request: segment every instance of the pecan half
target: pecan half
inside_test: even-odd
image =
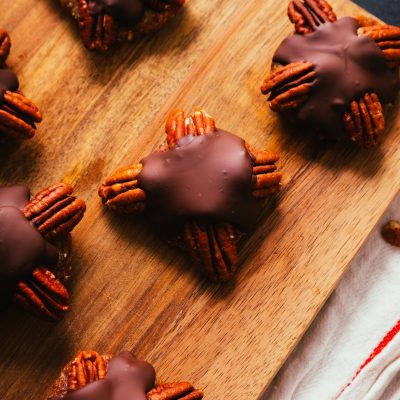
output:
[[[1,29],[0,30],[0,68],[4,66],[9,55],[11,46],[11,42],[9,34],[5,30]]]
[[[79,18],[79,26],[82,39],[85,46],[90,50],[106,51],[116,41],[118,34],[118,30],[115,21],[110,15],[103,13],[97,15],[93,15],[89,13],[88,1],[84,0],[78,0]]]
[[[394,68],[400,66],[400,27],[388,25],[380,24],[375,24],[370,26],[365,26],[361,28],[361,33],[373,39],[382,51],[387,62],[390,67]]]
[[[281,66],[276,67],[268,77],[264,81],[261,90],[264,95],[270,93],[269,101],[271,109],[275,111],[282,111],[295,109],[305,102],[311,89],[311,84],[314,80],[316,75],[313,64],[309,62],[297,62]]]
[[[385,128],[385,122],[382,105],[377,95],[374,93],[369,94],[367,93],[360,100],[351,102],[351,111],[344,114],[344,122],[347,133],[348,133],[353,141],[365,147],[374,146],[378,144]]]
[[[291,22],[295,24],[295,29],[298,34],[306,34],[315,31],[317,27],[326,22],[333,22],[337,20],[337,18],[332,8],[326,0],[292,0],[288,7],[288,15]]]
[[[34,103],[19,92],[6,91],[4,94],[4,99],[2,107],[0,109],[0,133],[2,133],[9,137],[19,140],[31,139],[35,134],[36,130],[36,125],[34,124],[41,122],[42,116],[38,108]]]
[[[73,189],[71,185],[63,183],[58,183],[40,192],[25,206],[24,211],[25,216],[33,223],[41,234],[48,239],[53,240],[59,239],[72,231],[82,218],[86,209],[85,201],[72,196]]]
[[[105,378],[107,371],[108,362],[110,361],[111,357],[106,355],[101,355],[94,351],[81,351],[74,359],[63,368],[60,375],[51,388],[46,398],[49,400],[62,400],[69,393],[84,387],[90,383]]]
[[[256,198],[264,198],[280,190],[281,186],[282,173],[277,171],[276,163],[279,159],[279,155],[268,151],[259,151],[254,149],[246,142],[246,147],[253,160],[253,170],[252,195]]]
[[[237,247],[238,235],[232,225],[227,223],[215,224],[204,226],[196,221],[192,221],[184,224],[184,242],[187,250],[196,265],[201,268],[201,272],[206,274],[211,280],[227,281],[231,279],[237,269]]]
[[[55,276],[47,269],[40,267],[34,270],[30,278],[25,281],[19,282],[14,296],[14,301],[29,311],[34,311],[37,315],[50,321],[57,321],[63,318],[69,308],[69,296],[67,290]]]
[[[112,209],[122,212],[129,213],[140,212],[144,211],[145,207],[146,193],[138,187],[138,181],[137,179],[142,169],[141,163],[134,166],[121,169],[117,171],[110,177],[106,179],[104,183],[100,187],[98,193],[104,204]]]
[[[106,375],[107,371],[107,358],[93,351],[81,351],[78,355],[71,363],[68,368],[68,373],[67,388],[69,392],[82,388],[92,382],[103,379]]]
[[[148,399],[151,400],[195,400],[203,398],[203,392],[200,390],[194,388],[193,385],[188,382],[175,382],[159,385],[147,393]]]
[[[400,247],[400,222],[393,220],[391,220],[384,225],[382,229],[382,234],[385,240],[390,244],[394,246]]]

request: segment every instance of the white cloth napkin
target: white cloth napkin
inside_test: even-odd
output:
[[[381,237],[380,230],[383,223],[390,219],[400,219],[400,196],[398,196],[382,220],[354,260],[351,267],[287,362],[272,383],[263,399],[269,400],[400,400],[400,249],[387,244]]]

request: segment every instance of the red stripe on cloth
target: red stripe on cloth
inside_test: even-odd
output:
[[[374,358],[378,356],[400,331],[400,319],[396,324],[385,336],[381,341],[375,348],[369,356],[359,368],[351,380],[341,391],[336,398],[337,400],[341,396],[348,387],[353,383],[356,378],[367,365],[372,362]]]

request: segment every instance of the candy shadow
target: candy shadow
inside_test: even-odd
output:
[[[259,249],[270,234],[278,228],[283,219],[283,216],[279,208],[282,198],[285,194],[284,187],[281,192],[273,196],[264,203],[258,226],[254,233],[246,240],[241,244],[242,246],[240,255],[240,259],[242,262],[243,267],[239,270],[238,278],[242,274],[248,276],[252,276],[260,268],[265,268],[265,265],[260,264],[258,268],[246,268],[247,264],[255,265],[255,257],[259,255]],[[265,257],[269,259],[269,254],[274,253],[274,247],[272,246],[268,250],[268,254],[264,253]]]
[[[162,273],[162,268],[174,269],[177,276],[188,275],[193,279],[200,282],[205,279],[192,267],[189,257],[178,247],[168,243],[166,237],[155,229],[151,222],[144,216],[138,215],[126,215],[110,210],[105,210],[103,217],[108,218],[116,233],[129,243],[138,248],[143,247],[147,249],[160,260],[160,276]]]
[[[278,121],[277,121],[279,140],[282,143],[280,148],[285,149],[285,153],[296,153],[307,163],[319,163],[329,170],[340,171],[351,170],[364,177],[371,177],[378,173],[383,164],[384,156],[381,147],[387,138],[387,132],[391,128],[387,125],[381,145],[371,148],[362,148],[356,144],[350,141],[338,141],[320,140],[315,134],[308,132],[304,129],[296,128],[293,123],[288,121],[277,115]],[[392,117],[388,115],[388,121]]]
[[[113,76],[114,72],[122,66],[123,70],[135,69],[148,58],[158,55],[173,53],[183,54],[191,43],[195,39],[199,32],[196,27],[196,23],[193,16],[188,8],[184,8],[181,12],[164,27],[159,31],[142,38],[136,39],[130,42],[118,43],[113,46],[110,50],[103,54],[87,51],[88,69],[96,72],[91,75],[93,79],[104,84],[108,83]],[[184,31],[184,27],[189,25],[193,27],[189,34],[180,40],[175,40],[175,38],[180,38],[180,33]],[[77,40],[81,41],[80,37],[78,32]]]
[[[199,32],[198,25],[193,14],[188,7],[185,7],[160,30],[146,36],[128,42],[114,43],[107,52],[101,53],[87,50],[84,46],[78,28],[78,24],[69,13],[53,0],[47,0],[49,5],[60,18],[71,26],[71,34],[74,36],[74,40],[82,47],[82,53],[84,51],[86,64],[81,65],[82,68],[87,68],[90,72],[91,79],[98,81],[105,84],[110,81],[115,71],[121,68],[128,69],[135,68],[135,65],[139,64],[147,58],[156,55],[167,54],[171,52],[178,53],[183,53],[197,36]],[[191,27],[190,32],[183,35],[187,27]],[[182,40],[174,40],[178,38],[182,35]]]
[[[7,140],[0,145],[0,182],[4,181],[5,182],[26,183],[33,179],[37,172],[37,166],[39,163],[42,150],[42,145],[34,138],[23,142],[18,142],[14,140]]]
[[[153,279],[158,279],[162,276],[163,268],[174,269],[177,278],[184,275],[191,281],[195,281],[196,291],[199,295],[206,294],[210,295],[216,302],[222,300],[230,295],[235,290],[238,280],[250,273],[248,267],[252,262],[265,238],[274,228],[280,222],[281,216],[278,210],[279,202],[277,199],[284,194],[279,194],[264,203],[258,225],[254,232],[250,232],[242,238],[238,244],[239,262],[238,270],[235,274],[231,281],[222,283],[211,281],[204,276],[193,263],[187,253],[179,246],[169,244],[163,235],[158,232],[154,229],[145,216],[127,216],[110,210],[106,210],[103,217],[108,218],[116,233],[138,248],[143,247],[147,248],[150,252],[160,260],[160,276]]]

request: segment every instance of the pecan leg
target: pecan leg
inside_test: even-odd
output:
[[[351,103],[351,108],[350,112],[345,113],[344,118],[345,129],[350,136],[352,140],[364,147],[374,146],[377,145],[385,129],[385,122],[381,103],[378,97],[374,92],[370,94],[365,94],[363,98],[356,100]]]
[[[362,27],[361,31],[363,35],[365,35],[373,39],[382,51],[387,62],[389,66],[394,68],[400,66],[400,27],[393,26],[380,24],[374,24],[376,25]]]
[[[196,221],[192,221],[185,224],[184,229],[184,241],[187,249],[191,257],[197,266],[201,267],[201,272],[206,274],[212,280],[227,281],[231,279],[237,269],[237,247],[236,243],[238,238],[234,229],[231,224],[216,224],[208,225],[204,227]]]
[[[0,109],[0,133],[12,138],[19,140],[29,139],[34,136],[36,128],[35,123],[41,122],[42,116],[38,109],[32,101],[28,99],[19,92],[14,92],[6,91],[0,95],[2,95],[2,103]],[[6,31],[0,28],[0,68],[4,67],[10,52],[11,44],[10,37]]]
[[[192,135],[197,136],[210,133],[216,131],[215,119],[199,108],[196,108],[194,114],[185,118],[184,111],[179,109],[172,112],[167,119],[166,126],[167,144],[170,149],[174,148],[179,140],[186,135]]]
[[[42,116],[35,104],[30,100],[23,96],[21,93],[6,91],[4,94],[4,102],[0,111],[0,132],[8,136],[19,140],[30,139],[35,135],[36,129],[35,123],[41,122]]]
[[[78,0],[79,20],[80,33],[84,44],[89,50],[107,51],[109,48],[117,39],[118,31],[114,18],[107,14],[103,13],[96,15],[90,15],[87,0]]]
[[[148,400],[199,400],[203,398],[203,394],[202,391],[194,388],[193,385],[188,382],[173,382],[159,385],[147,393]]]
[[[40,267],[34,270],[30,278],[25,281],[19,282],[14,296],[14,301],[29,311],[33,311],[41,317],[53,322],[62,319],[65,315],[69,308],[69,296],[67,290],[55,276],[47,269]]]
[[[326,0],[294,0],[289,3],[288,10],[288,15],[291,22],[295,25],[295,29],[298,34],[307,34],[315,31],[317,27],[326,22],[333,22],[337,20],[337,18],[332,8]]]
[[[138,181],[137,179],[142,169],[142,164],[137,164],[137,165],[119,170],[106,180],[99,188],[99,195],[105,205],[111,208],[122,212],[129,213],[142,212],[145,208],[146,193],[138,187]]]
[[[263,198],[280,190],[281,184],[282,174],[276,171],[277,167],[275,163],[280,159],[278,154],[265,151],[258,151],[252,148],[250,145],[246,143],[246,147],[253,160],[253,171],[252,194],[255,198]]]
[[[176,144],[180,139],[186,135],[186,127],[184,111],[183,110],[177,109],[170,114],[167,119],[166,124],[167,143],[169,148],[174,148]]]
[[[307,100],[307,97],[311,89],[311,85],[315,78],[315,73],[313,64],[308,62],[296,62],[284,66],[280,66],[274,69],[270,75],[265,79],[261,88],[261,93],[266,94],[270,93],[269,101],[271,109],[275,111],[282,111],[297,108]]]
[[[72,196],[73,189],[71,185],[60,183],[52,186],[40,192],[25,206],[24,211],[25,216],[33,223],[42,235],[48,239],[53,240],[64,237],[73,230],[82,218],[86,209],[85,201]]]
[[[68,392],[71,392],[81,388],[92,382],[103,379],[106,375],[107,369],[107,359],[94,351],[81,351],[78,355],[70,364],[68,370],[68,380],[67,384]]]

